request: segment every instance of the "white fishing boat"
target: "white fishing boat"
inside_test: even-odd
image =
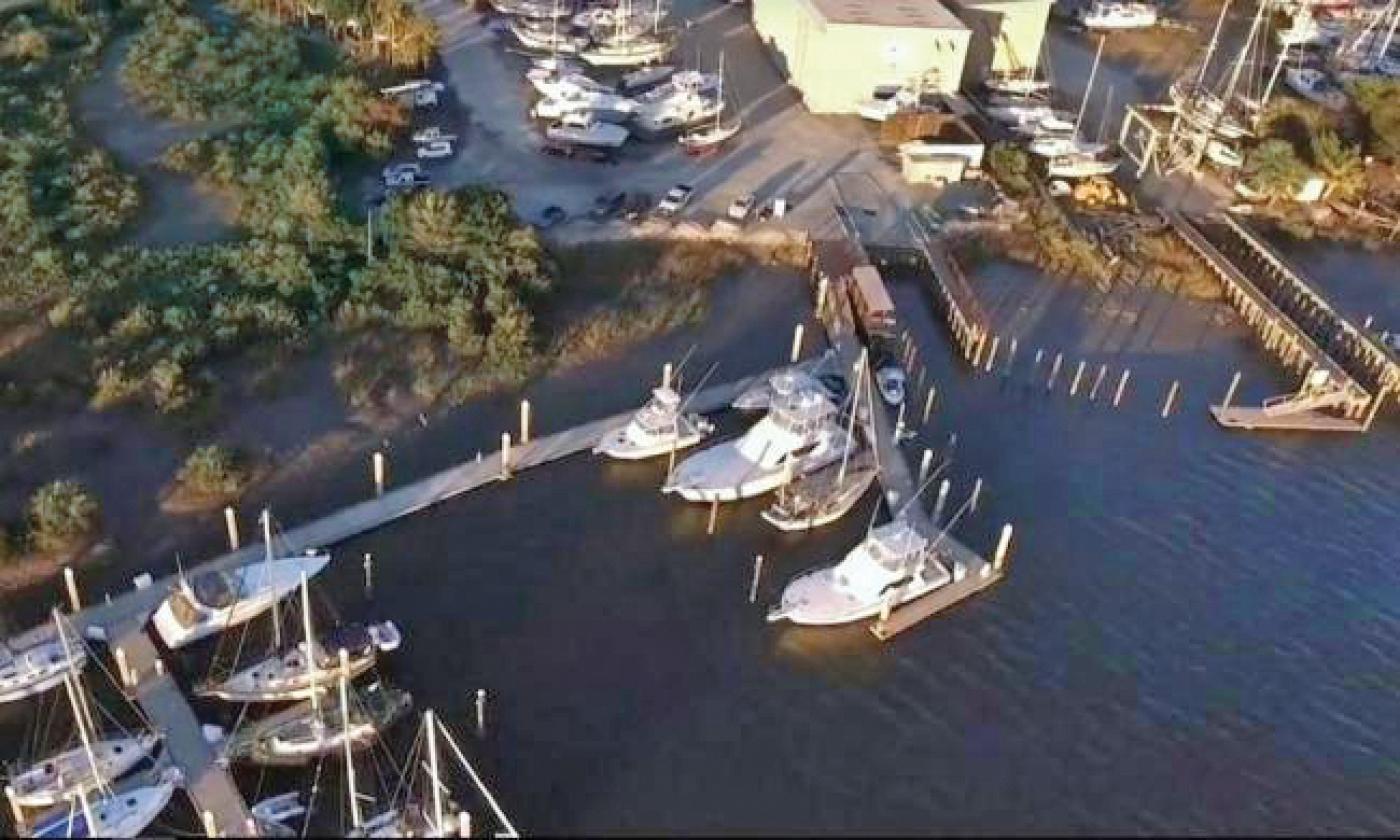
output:
[[[836,422],[836,408],[821,389],[799,387],[797,377],[779,378],[769,413],[738,440],[717,445],[692,456],[679,465],[664,487],[663,492],[673,492],[690,501],[702,502],[735,501],[769,492],[796,477],[836,461],[848,447],[844,432]]]
[[[1350,101],[1347,95],[1324,71],[1314,68],[1289,68],[1284,71],[1285,83],[1294,91],[1304,98],[1327,109],[1339,111],[1346,109]]]
[[[11,773],[9,785],[11,802],[19,807],[36,809],[52,807],[76,798],[79,793],[88,793],[109,785],[128,773],[151,754],[160,739],[150,731],[136,734],[90,741],[88,746],[80,746],[51,755],[26,768],[19,768]]]
[[[61,684],[71,669],[81,670],[87,662],[87,652],[82,644],[72,641],[67,644],[55,632],[54,636],[17,650],[12,649],[8,644],[0,642],[0,703],[11,702],[45,692]]]
[[[662,62],[670,55],[674,48],[674,42],[670,37],[659,35],[648,35],[626,41],[607,43],[596,42],[586,48],[579,50],[579,55],[582,60],[595,67],[633,67]]]
[[[266,657],[222,680],[206,682],[195,687],[195,694],[241,704],[283,702],[308,699],[313,690],[328,692],[341,671],[336,652],[343,649],[349,653],[349,672],[352,679],[366,672],[375,665],[379,653],[394,652],[402,643],[402,634],[392,620],[370,625],[351,624],[338,627],[316,640],[308,663],[307,643],[303,639],[293,649]],[[309,673],[309,668],[315,668],[316,675]]]
[[[79,801],[63,805],[36,819],[29,830],[29,836],[36,838],[74,838],[78,837],[127,838],[144,836],[148,827],[169,803],[180,778],[179,770],[168,768],[153,780],[107,792],[89,799],[84,793],[78,796]]]
[[[769,622],[789,621],[797,625],[828,626],[844,624],[877,616],[888,601],[892,608],[918,599],[962,576],[964,572],[953,560],[941,556],[933,542],[921,534],[905,518],[900,517],[876,528],[838,564],[799,576],[787,585],[778,603],[766,615]]]
[[[152,623],[168,648],[175,649],[244,623],[267,611],[297,586],[302,574],[313,576],[326,567],[330,558],[326,552],[309,551],[303,555],[272,559],[270,546],[265,560],[227,570],[214,570],[179,575],[173,590],[153,615]]]
[[[663,386],[653,390],[651,400],[633,415],[627,425],[606,434],[594,449],[594,453],[621,460],[640,460],[690,448],[704,440],[714,429],[714,424],[699,414],[684,413],[684,404],[679,394],[672,388]]]
[[[1047,162],[1046,168],[1049,177],[1069,180],[1109,175],[1115,171],[1121,162],[1119,158],[1084,154],[1071,154],[1050,158]]]
[[[1097,0],[1079,12],[1079,20],[1084,27],[1091,30],[1122,30],[1156,26],[1158,19],[1158,10],[1154,4],[1143,2],[1116,2],[1112,0]]]
[[[605,148],[619,148],[625,143],[630,133],[627,128],[601,120],[592,112],[575,112],[566,114],[544,131],[548,140],[575,145]]]

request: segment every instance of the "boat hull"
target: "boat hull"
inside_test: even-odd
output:
[[[0,671],[0,703],[7,703],[44,693],[60,685],[71,668],[82,670],[88,660],[85,649],[75,642],[71,648],[73,660],[71,664],[60,641],[55,639],[22,651]]]
[[[691,448],[703,441],[706,435],[698,430],[678,437],[671,441],[659,442],[643,445],[630,440],[625,436],[625,430],[619,430],[610,434],[595,448],[594,452],[618,460],[631,461],[648,459]]]
[[[195,624],[187,624],[176,617],[170,597],[165,600],[152,617],[152,623],[168,648],[176,649],[252,620],[268,610],[299,585],[302,572],[309,577],[320,572],[329,563],[329,554],[317,553],[273,561],[267,570],[262,563],[254,563],[237,570],[240,582],[252,578],[251,594],[226,607],[216,608],[200,606],[200,619]]]
[[[129,772],[150,754],[159,739],[150,732],[134,737],[101,740],[91,744],[98,769],[95,776],[86,751],[80,747],[49,757],[34,767],[17,774],[11,780],[12,802],[24,808],[36,809],[56,806],[81,792],[86,793],[108,784]]]
[[[888,596],[871,601],[858,601],[846,597],[835,589],[831,567],[803,576],[793,581],[785,591],[779,605],[769,612],[767,619],[771,624],[786,621],[799,626],[827,627],[844,625],[877,617],[885,605]],[[950,582],[949,575],[929,575],[916,574],[895,590],[897,594],[890,601],[893,609],[920,599]],[[797,603],[798,598],[804,598],[806,603]]]

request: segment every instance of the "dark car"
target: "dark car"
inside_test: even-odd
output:
[[[562,208],[556,205],[551,205],[543,209],[534,225],[542,230],[551,228],[567,220],[567,212]]]
[[[595,200],[593,208],[589,212],[590,218],[596,221],[606,221],[621,212],[626,204],[627,196],[625,192],[619,191],[614,193],[606,193],[598,196]]]

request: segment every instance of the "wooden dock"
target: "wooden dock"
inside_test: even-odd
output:
[[[1212,414],[1223,427],[1249,429],[1365,432],[1392,383],[1400,383],[1400,371],[1390,374],[1373,354],[1363,353],[1369,364],[1364,368],[1354,364],[1359,354],[1350,348],[1364,344],[1365,335],[1352,339],[1338,339],[1358,332],[1307,284],[1297,272],[1278,270],[1281,261],[1263,242],[1227,215],[1224,234],[1235,243],[1228,254],[1207,237],[1201,224],[1173,211],[1162,212],[1171,229],[1205,262],[1222,282],[1226,297],[1271,353],[1304,381],[1297,394],[1265,407],[1212,406]],[[1317,372],[1326,372],[1325,382],[1312,381]],[[1371,391],[1369,386],[1380,385],[1378,394]],[[1240,253],[1257,255],[1251,261]]]
[[[978,592],[1000,579],[1003,572],[946,532],[939,537],[941,529],[931,518],[923,505],[914,499],[919,490],[915,475],[898,444],[895,423],[884,401],[875,399],[862,424],[863,434],[875,452],[881,486],[887,508],[892,512],[903,510],[906,518],[916,529],[931,539],[940,539],[938,547],[950,563],[951,581],[927,595],[893,610],[888,617],[871,624],[871,630],[878,639],[886,640]],[[820,315],[830,343],[836,352],[840,369],[847,380],[849,393],[856,393],[852,375],[860,354],[861,345],[854,329],[852,313],[844,294],[831,295]],[[829,246],[817,250],[819,265],[824,251],[839,254],[845,250]],[[837,276],[835,283],[838,288],[849,281],[847,276]],[[861,264],[863,259],[848,260],[850,265]],[[828,264],[829,269],[840,270],[839,266]]]
[[[147,620],[169,592],[176,579],[168,577],[154,584],[136,589],[78,612],[70,619],[86,637],[122,651],[133,681],[125,688],[164,739],[166,756],[182,772],[187,789],[206,824],[220,836],[246,836],[255,832],[249,807],[206,739],[186,698],[167,670],[146,628]],[[285,532],[281,550],[293,552],[334,545],[462,494],[513,477],[521,472],[591,450],[607,432],[629,421],[632,410],[510,447],[508,461],[503,450],[444,470],[422,480],[350,506]],[[702,413],[723,409],[740,393],[770,371],[738,381],[708,388],[692,396],[689,408]],[[265,552],[260,542],[225,554],[189,570],[188,574],[231,568],[258,561]],[[36,628],[19,638],[50,632],[52,628]]]

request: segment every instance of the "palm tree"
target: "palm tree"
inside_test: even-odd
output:
[[[1367,177],[1365,168],[1357,147],[1344,145],[1336,133],[1329,129],[1324,129],[1313,137],[1312,144],[1313,159],[1318,169],[1328,179],[1328,194],[1340,201],[1350,202],[1365,194],[1367,186]]]
[[[1270,205],[1283,200],[1292,200],[1309,175],[1308,169],[1298,157],[1291,144],[1284,140],[1272,139],[1260,144],[1251,154],[1245,168],[1249,184],[1265,196]]]

